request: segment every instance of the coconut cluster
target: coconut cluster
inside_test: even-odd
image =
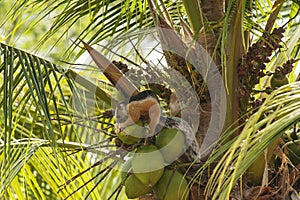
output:
[[[183,133],[177,129],[167,128],[162,128],[156,135],[151,138],[147,138],[147,128],[143,125],[142,121],[138,121],[137,123],[126,128],[117,134],[118,139],[121,140],[124,146],[129,146],[133,147],[128,154],[127,160],[122,164],[121,175],[124,185],[126,194],[128,198],[137,198],[152,193],[159,199],[170,200],[188,199],[188,183],[184,176],[181,173],[170,166],[183,154],[185,145],[185,138]]]

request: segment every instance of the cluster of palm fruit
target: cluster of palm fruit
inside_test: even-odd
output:
[[[270,75],[271,76],[270,83],[270,87],[268,87],[261,91],[262,92],[270,93],[275,89],[289,83],[287,76],[292,70],[294,66],[293,65],[293,64],[298,61],[294,59],[291,59],[289,60],[281,66],[277,66],[274,72],[273,73],[267,72],[266,75]],[[263,103],[265,99],[256,99],[252,97],[251,100],[251,104],[252,108],[256,108],[263,104]]]
[[[138,85],[142,84],[140,82],[143,80],[150,80],[150,77],[155,75],[153,74],[155,73],[149,74],[152,72],[150,71],[146,72],[148,73],[144,73],[142,69],[138,68],[139,69],[133,68],[129,68],[127,64],[120,61],[112,61],[112,62],[122,73],[126,75],[126,77],[130,79],[130,81]],[[142,75],[143,79],[141,81],[141,77]]]
[[[151,90],[156,94],[158,94],[159,97],[167,101],[169,100],[171,93],[172,93],[170,89],[163,85],[156,83],[149,83],[148,85]]]
[[[240,83],[246,87],[247,92],[252,89],[255,84],[259,83],[260,78],[264,77],[266,74],[264,71],[266,67],[265,63],[271,62],[269,58],[276,49],[282,48],[280,44],[283,34],[285,30],[282,28],[277,29],[275,28],[271,34],[265,34],[255,43],[249,48],[247,54],[243,58],[239,66],[239,72]],[[240,95],[245,95],[240,92]]]
[[[270,85],[272,87],[268,87],[261,91],[262,92],[270,93],[274,89],[288,83],[287,75],[293,70],[293,64],[297,61],[292,59],[287,61],[286,63],[281,66],[276,67],[275,72],[270,72],[266,71],[266,63],[269,63],[270,61],[269,57],[277,50],[281,48],[281,40],[285,31],[286,30],[282,27],[276,28],[269,34],[265,34],[255,43],[249,48],[247,53],[240,62],[238,69],[239,81],[239,89],[238,94],[241,101],[241,105],[244,110],[247,110],[247,106],[249,101],[252,106],[254,105],[259,106],[264,101],[260,100],[256,100],[250,97],[256,92],[255,89],[255,85],[259,83],[262,77],[271,76]]]
[[[122,131],[116,134],[123,144],[133,146],[132,150],[128,154],[127,160],[122,164],[121,173],[121,177],[123,181],[125,189],[125,192],[128,198],[136,198],[153,192],[158,199],[171,200],[188,199],[188,185],[187,181],[179,171],[172,169],[171,164],[180,157],[184,150],[185,140],[183,133],[175,129],[163,128],[152,138],[146,138],[147,130],[139,120],[138,123],[127,127]]]
[[[128,66],[128,65],[120,61],[112,61],[113,64],[118,67],[119,70],[124,74],[125,74],[129,71]]]

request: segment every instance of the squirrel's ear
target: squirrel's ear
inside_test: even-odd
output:
[[[83,44],[85,48],[89,53],[92,58],[97,65],[108,79],[114,86],[118,87],[117,89],[121,90],[124,95],[125,96],[130,97],[130,96],[138,94],[139,92],[138,88],[120,71],[117,67],[104,56],[93,48],[87,44],[85,42],[81,41]]]

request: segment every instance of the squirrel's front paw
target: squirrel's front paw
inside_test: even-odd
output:
[[[145,126],[146,129],[148,134],[146,135],[149,137],[151,137],[155,135],[154,131],[148,126]]]
[[[115,132],[118,133],[122,132],[124,129],[121,125],[120,123],[116,123],[115,126]]]

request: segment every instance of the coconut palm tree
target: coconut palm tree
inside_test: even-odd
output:
[[[299,80],[299,48],[300,28],[299,1],[280,0],[270,1],[234,1],[201,1],[197,0],[167,1],[150,0],[78,1],[71,0],[51,1],[22,1],[0,3],[4,16],[1,21],[0,66],[0,77],[3,81],[0,87],[0,143],[0,197],[4,199],[50,199],[54,198],[71,199],[125,199],[128,194],[124,190],[124,174],[117,170],[124,159],[124,144],[117,139],[112,109],[119,92],[114,89],[115,83],[97,67],[97,58],[93,63],[85,48],[91,48],[105,56],[126,75],[132,84],[151,89],[158,94],[165,114],[177,116],[177,112],[193,126],[199,145],[204,147],[210,124],[218,124],[218,137],[208,143],[212,148],[195,163],[176,163],[169,168],[179,168],[189,183],[188,192],[191,199],[261,199],[296,198],[299,193],[300,152],[299,147]],[[188,98],[184,100],[189,109],[177,109],[183,100],[172,98],[182,91],[178,87],[186,84],[191,86],[183,96],[194,97],[201,108],[195,111],[196,103]],[[213,73],[223,78],[213,84],[221,86],[220,93],[211,93],[209,82],[213,79],[210,73],[211,65],[216,67]],[[217,118],[212,115],[217,110],[223,110]],[[219,95],[219,101],[214,101],[215,95]],[[148,195],[139,198],[157,198]],[[207,69],[197,68],[197,63]],[[150,81],[162,80],[159,84]],[[184,81],[180,82],[178,77],[183,77]]]

